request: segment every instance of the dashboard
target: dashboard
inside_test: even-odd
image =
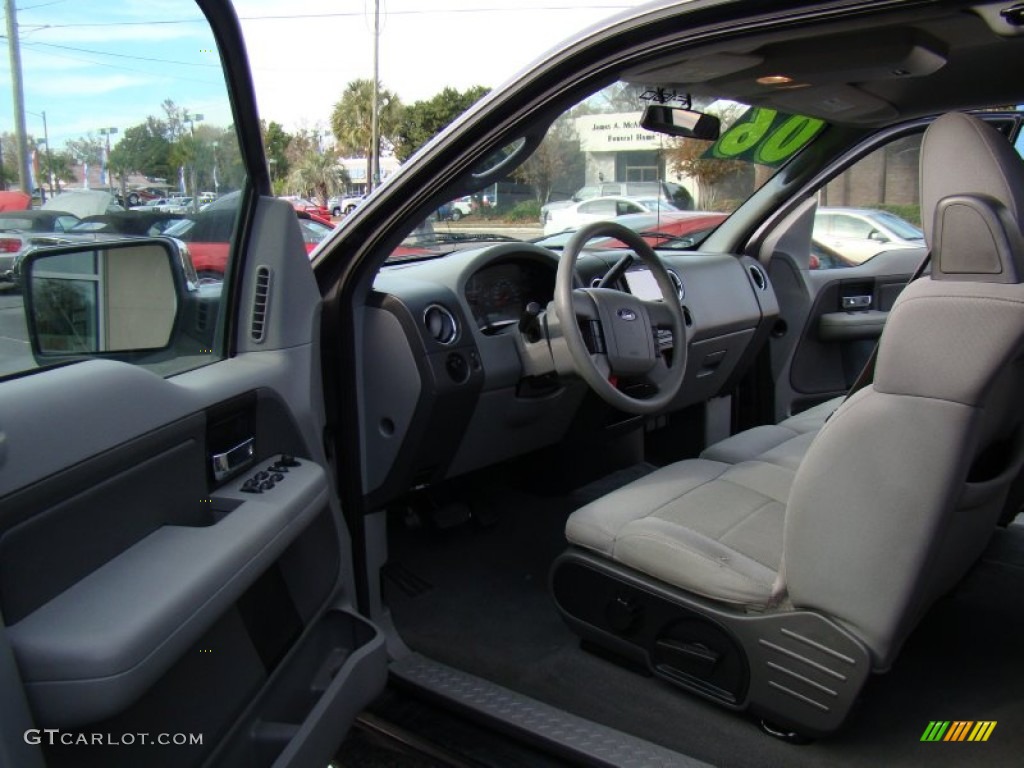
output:
[[[384,504],[412,488],[437,482],[522,455],[567,438],[590,388],[575,373],[534,366],[530,357],[549,343],[528,341],[518,325],[530,303],[547,310],[553,298],[560,254],[530,243],[502,242],[427,260],[385,265],[376,276],[366,309],[361,353],[371,359],[362,367],[362,431],[370,457],[365,481],[372,503]],[[686,324],[687,360],[682,388],[667,412],[700,403],[730,389],[752,361],[778,317],[778,305],[764,269],[751,258],[723,254],[666,251],[659,254],[677,288]],[[575,279],[578,286],[591,286],[604,277],[627,251],[595,248],[578,256]],[[613,287],[652,301],[660,299],[660,291],[646,267],[637,262]],[[538,323],[548,322],[542,311]]]

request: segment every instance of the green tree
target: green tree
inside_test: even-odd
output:
[[[279,123],[273,121],[267,123],[261,119],[261,128],[263,135],[263,141],[268,163],[271,167],[273,178],[278,179],[286,178],[290,172],[290,160],[288,154],[288,150],[293,138]]]
[[[584,156],[581,151],[573,117],[568,114],[559,118],[548,131],[538,148],[515,172],[515,177],[525,183],[533,185],[538,202],[547,203],[553,190],[574,190],[581,184],[584,177]]]
[[[374,83],[368,79],[359,79],[349,82],[340,99],[334,106],[331,118],[331,127],[336,139],[338,153],[367,158],[367,180],[372,183],[370,165],[373,152],[372,129],[372,106]],[[397,130],[401,119],[402,105],[397,95],[378,86],[378,118],[381,143],[394,146],[398,143]]]
[[[110,163],[113,168],[123,169],[128,173],[138,173],[150,178],[168,179],[172,174],[171,156],[171,143],[168,139],[169,130],[166,122],[150,115],[144,123],[127,128],[115,147],[111,149]]]
[[[52,151],[48,153],[43,149],[39,154],[40,172],[38,182],[41,186],[46,186],[49,190],[49,182],[52,176],[54,184],[54,193],[61,193],[61,183],[68,183],[77,181],[74,169],[75,160],[67,151]]]
[[[0,133],[0,185],[5,190],[12,188],[16,188],[19,182],[18,176],[17,143],[15,134],[11,132]]]
[[[705,153],[714,142],[695,139],[678,139],[665,149],[668,167],[677,174],[691,178],[696,182],[698,190],[697,208],[704,210],[732,210],[737,205],[737,199],[742,200],[753,191],[754,179],[752,166],[745,161],[704,157]],[[723,134],[742,114],[744,107],[735,104],[707,111],[718,116],[721,121]]]
[[[350,180],[345,169],[337,164],[337,159],[333,153],[322,153],[311,151],[295,164],[288,178],[288,185],[300,195],[317,198],[320,204],[326,206],[329,197],[344,191]]]
[[[490,91],[490,89],[478,85],[461,92],[448,86],[430,99],[416,102],[404,108],[397,128],[395,146],[396,156],[402,161],[408,159],[411,155]]]

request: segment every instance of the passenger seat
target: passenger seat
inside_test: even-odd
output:
[[[730,464],[754,460],[778,465],[794,470],[798,467],[810,443],[832,413],[845,400],[845,395],[827,401],[786,419],[778,424],[754,427],[733,435],[709,446],[700,454],[700,458]]]

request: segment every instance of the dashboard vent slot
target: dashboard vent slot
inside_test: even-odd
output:
[[[250,328],[250,334],[252,341],[259,343],[264,342],[266,335],[266,324],[268,314],[272,272],[268,266],[259,266],[256,270],[252,314]]]
[[[748,271],[756,287],[761,291],[766,291],[768,286],[768,279],[762,268],[756,265],[749,265]]]
[[[667,271],[670,279],[676,288],[677,296],[679,301],[682,302],[685,297],[685,290],[681,279],[675,271],[669,269]]]
[[[457,339],[459,328],[458,324],[452,312],[444,306],[437,304],[431,304],[425,309],[423,317],[424,325],[429,336],[442,345],[450,345]]]

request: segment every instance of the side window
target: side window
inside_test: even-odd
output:
[[[873,229],[872,225],[867,219],[863,219],[849,215],[835,215],[833,222],[832,236],[839,238],[868,239]]]
[[[641,213],[645,212],[641,206],[627,201],[618,201],[616,211],[617,215],[622,215],[634,213]]]
[[[93,271],[66,272],[57,261],[32,255],[39,246],[26,229],[5,231],[7,246],[0,250],[0,377],[94,356],[133,362],[168,376],[222,359],[225,346],[220,309],[224,274],[229,270],[238,209],[246,178],[220,58],[207,22],[193,0],[170,0],[138,4],[100,0],[94,3],[31,3],[17,9],[9,27],[20,31],[10,47],[20,61],[22,99],[12,98],[12,87],[0,103],[0,189],[56,222],[46,244],[77,249],[76,257],[93,265]],[[170,250],[121,248],[115,251],[106,243],[137,239],[165,233]],[[127,303],[145,303],[159,291],[162,310],[132,315],[118,310]],[[45,339],[80,337],[89,342],[61,347]],[[6,82],[14,83],[10,56],[3,56]],[[90,221],[109,220],[109,225],[75,226],[88,217]],[[162,30],[168,34],[127,34],[127,30]],[[84,302],[84,286],[102,286]],[[63,296],[70,303],[62,309],[55,301]],[[129,254],[146,254],[132,264]],[[145,257],[154,269],[140,268]]]
[[[811,266],[818,268],[841,268],[863,263],[882,251],[923,246],[923,235],[920,230],[919,158],[921,133],[898,138],[866,155],[845,171],[832,179],[818,191],[818,206],[813,233],[814,240]],[[897,236],[897,231],[908,236]]]
[[[614,217],[616,214],[616,202],[613,200],[596,200],[596,201],[585,203],[579,207],[580,214],[595,215]]]

